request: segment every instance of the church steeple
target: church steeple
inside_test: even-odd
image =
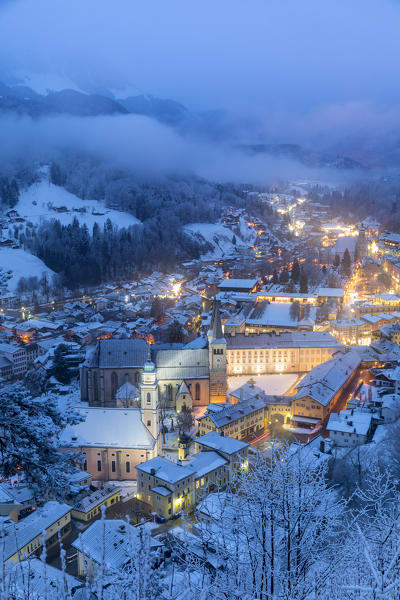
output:
[[[147,361],[144,365],[140,386],[141,414],[143,423],[153,437],[153,438],[157,440],[158,454],[161,452],[161,439],[159,433],[159,403],[158,390],[157,371],[153,362]]]
[[[226,341],[223,334],[221,318],[218,300],[214,300],[213,305],[210,327],[208,334],[209,358],[210,380],[210,402],[225,402],[227,386],[226,379]]]
[[[221,301],[214,299],[213,304],[211,320],[210,324],[210,328],[207,335],[210,341],[213,340],[224,340],[224,337],[222,329],[222,324],[219,306]]]

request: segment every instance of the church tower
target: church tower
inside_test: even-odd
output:
[[[366,230],[363,224],[359,227],[359,234],[357,242],[357,252],[358,260],[362,260],[364,258],[368,255],[368,244],[366,236]]]
[[[214,300],[210,328],[207,335],[208,339],[210,379],[210,403],[215,402],[226,402],[227,383],[226,380],[226,341],[223,334],[218,300]]]
[[[144,365],[142,372],[140,387],[140,395],[141,415],[142,421],[153,437],[153,438],[157,440],[158,454],[161,454],[161,439],[159,429],[159,408],[158,385],[156,368],[153,362],[147,361]]]

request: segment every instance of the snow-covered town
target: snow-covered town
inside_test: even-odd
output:
[[[0,487],[0,600],[400,600],[400,203],[398,77],[400,4],[387,0],[350,3],[308,0],[281,2],[160,2],[20,0],[0,3]]]
[[[15,585],[21,587],[26,570],[36,583],[40,597],[44,569],[56,588],[80,589],[83,581],[96,582],[100,570],[114,594],[111,573],[122,573],[134,547],[143,560],[159,562],[164,574],[162,590],[174,589],[179,596],[187,566],[182,557],[191,555],[195,587],[203,569],[215,574],[223,565],[231,543],[239,543],[247,553],[245,541],[220,528],[221,514],[247,501],[242,487],[262,460],[269,466],[275,453],[288,465],[295,455],[305,469],[323,473],[348,497],[355,493],[358,477],[367,477],[371,464],[396,461],[395,433],[400,412],[400,299],[396,266],[400,256],[400,239],[368,221],[341,225],[331,210],[316,210],[305,186],[299,201],[298,191],[256,194],[262,203],[272,208],[275,225],[270,230],[267,222],[243,209],[228,208],[217,225],[190,226],[191,235],[212,239],[213,248],[196,261],[184,262],[173,272],[152,272],[132,282],[54,293],[46,272],[37,271],[38,286],[33,292],[9,285],[13,278],[4,278],[0,328],[0,371],[2,378],[2,407],[15,395],[12,412],[5,410],[5,426],[13,430],[11,419],[17,418],[18,430],[6,441],[17,449],[26,435],[39,444],[49,418],[51,443],[36,451],[56,453],[44,478],[24,455],[19,469],[13,459],[0,486],[0,512],[5,536],[1,558]],[[25,252],[13,237],[13,245],[4,244],[0,252]],[[43,180],[34,195],[39,205],[40,190],[58,190]],[[3,218],[3,233],[16,218],[15,212]],[[301,220],[301,228],[293,235],[293,224]],[[45,550],[46,564],[36,558]],[[58,457],[68,454],[68,465]]]

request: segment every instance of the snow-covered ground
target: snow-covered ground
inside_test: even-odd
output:
[[[102,227],[109,218],[116,227],[126,227],[140,223],[138,219],[128,213],[107,208],[104,203],[96,200],[83,200],[61,187],[52,184],[44,180],[34,184],[21,193],[19,201],[15,208],[21,216],[36,224],[40,223],[46,220],[56,219],[65,225],[71,223],[76,216],[79,222],[88,226],[90,233],[95,221]],[[66,207],[67,212],[57,212],[54,208]],[[84,210],[86,212],[78,212]]]
[[[27,277],[36,276],[40,279],[43,273],[47,273],[50,278],[53,274],[53,271],[46,266],[41,260],[30,253],[22,249],[13,249],[9,247],[2,247],[0,250],[0,272],[12,271],[11,276],[6,283],[9,291],[14,292],[18,282],[21,277]]]
[[[253,229],[248,229],[248,226],[243,223],[240,224],[240,236],[223,224],[201,223],[193,223],[185,226],[185,231],[204,243],[207,242],[213,246],[213,251],[206,253],[203,258],[211,260],[220,258],[227,255],[235,254],[238,249],[246,249],[253,244],[256,237],[255,233]],[[236,244],[233,243],[234,235],[236,239]]]
[[[231,392],[246,383],[251,379],[254,380],[256,386],[260,387],[266,394],[275,395],[282,395],[291,387],[298,377],[298,374],[263,374],[259,375],[233,376],[228,377],[227,383],[228,387],[228,392]]]

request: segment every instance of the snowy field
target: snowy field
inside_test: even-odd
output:
[[[261,375],[231,376],[227,378],[228,393],[233,391],[247,382],[251,379],[254,380],[256,386],[260,387],[266,394],[275,395],[283,395],[293,384],[297,380],[298,376],[297,374],[263,374]]]
[[[22,249],[14,249],[8,247],[0,248],[0,271],[4,270],[6,272],[12,270],[11,278],[6,283],[10,292],[14,292],[16,288],[18,281],[21,277],[27,277],[36,276],[40,279],[43,273],[47,273],[50,278],[53,274],[53,271],[46,266],[41,260],[30,253]]]
[[[108,218],[119,228],[141,223],[135,217],[125,212],[109,209],[102,202],[95,200],[83,200],[61,187],[52,184],[45,180],[34,184],[20,194],[20,199],[15,208],[21,216],[36,224],[40,223],[46,220],[56,219],[65,225],[71,223],[76,216],[80,223],[88,226],[90,233],[95,222],[102,227]],[[58,212],[50,207],[57,208],[66,207],[67,212]],[[77,212],[83,209],[87,212]]]
[[[202,223],[193,223],[185,226],[185,231],[201,241],[210,243],[213,247],[213,251],[206,253],[202,258],[209,259],[217,259],[227,255],[231,255],[236,253],[237,249],[247,249],[254,241],[256,237],[253,230],[249,230],[247,226],[243,223],[240,224],[240,236],[236,234],[230,229],[222,224]],[[236,240],[236,244],[231,243],[235,234]]]

